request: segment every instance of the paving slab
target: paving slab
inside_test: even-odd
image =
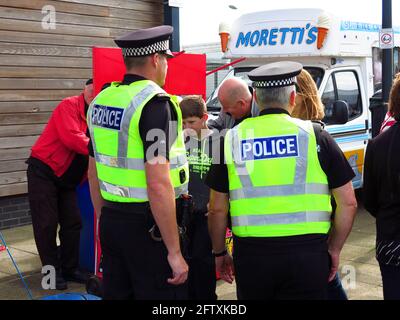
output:
[[[225,282],[222,280],[218,280],[217,283],[217,287],[216,291],[218,298],[218,300],[237,300],[236,291],[236,283],[234,282],[231,284],[229,284]]]
[[[38,254],[35,242],[33,236],[33,230],[31,224],[26,226],[8,229],[2,231],[4,237],[9,247],[22,250],[34,254]]]
[[[346,242],[346,246],[348,244],[350,245],[362,247],[369,249],[371,249],[375,248],[375,242],[376,244],[375,236],[372,234],[353,230],[350,234]]]
[[[347,292],[350,299],[355,300],[376,300],[383,299],[382,284],[380,272],[378,264],[375,258],[375,219],[365,211],[361,203],[358,210],[353,229],[345,245],[341,254],[341,262],[339,270],[345,286],[347,285],[347,280],[346,276],[349,268],[354,268],[356,276],[355,288],[347,288]],[[64,292],[85,292],[84,286],[78,284],[70,283],[68,291],[47,290],[43,290],[41,286],[42,275],[40,273],[41,265],[33,236],[32,226],[28,225],[29,226],[19,227],[2,231],[3,234],[14,257],[22,272],[26,275],[26,279],[33,293],[35,299],[48,295],[58,294]],[[21,281],[18,277],[13,265],[10,260],[7,253],[3,251],[0,254],[0,299],[14,299],[19,300],[28,298]],[[228,284],[220,280],[217,283],[217,293],[220,300],[236,300],[236,283]]]
[[[24,273],[34,271],[41,270],[41,263],[38,255],[9,247],[10,252],[20,271]],[[4,273],[11,274],[15,274],[16,270],[7,252],[3,250],[0,254],[0,271]]]
[[[356,289],[348,290],[347,291],[348,296],[349,300],[382,300],[383,298],[383,294],[382,287],[377,286],[363,283],[358,283],[356,287]]]
[[[55,290],[46,290],[42,289],[41,280],[42,282],[42,275],[38,272],[28,277],[27,276],[25,280],[31,292],[34,299],[39,299],[45,296],[53,295],[70,292],[85,293],[86,291],[84,285],[68,282],[68,289],[63,291]],[[14,277],[7,282],[0,284],[0,300],[26,300],[30,298],[22,282],[19,278]]]

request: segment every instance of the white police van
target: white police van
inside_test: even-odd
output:
[[[355,188],[362,187],[362,173],[366,145],[371,136],[371,117],[369,109],[369,100],[381,85],[381,49],[379,49],[379,25],[347,21],[343,21],[320,9],[295,9],[258,12],[246,14],[237,19],[229,31],[226,24],[221,24],[219,32],[230,33],[224,57],[234,60],[241,58],[247,58],[234,66],[225,79],[234,76],[242,77],[248,81],[247,73],[254,68],[267,63],[285,60],[300,62],[310,72],[316,83],[324,105],[326,116],[323,121],[327,124],[326,130],[333,136],[344,152],[356,175],[352,182]],[[399,59],[400,29],[395,27],[394,72],[399,72]],[[206,102],[210,112],[215,112],[221,108],[217,98],[218,87]]]

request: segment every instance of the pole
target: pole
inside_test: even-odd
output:
[[[170,44],[170,50],[173,52],[180,52],[180,38],[179,27],[180,29],[179,22],[179,7],[171,6],[169,5],[169,1],[167,0],[163,0],[164,6],[164,24],[172,26],[174,29],[171,39]]]
[[[390,89],[392,85],[393,73],[393,49],[382,49],[382,99],[384,103],[387,103],[389,99]],[[382,0],[382,28],[392,28],[392,0]]]

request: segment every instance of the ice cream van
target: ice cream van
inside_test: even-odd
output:
[[[379,25],[342,20],[320,9],[295,9],[258,12],[243,15],[231,24],[221,23],[220,27],[221,45],[225,57],[234,61],[240,59],[226,77],[238,76],[248,80],[247,73],[254,68],[270,62],[288,60],[300,62],[313,76],[325,107],[325,121],[327,131],[333,136],[344,152],[356,175],[353,181],[354,188],[362,187],[362,174],[366,145],[371,136],[371,117],[369,109],[370,98],[381,87],[381,49],[379,49]],[[400,28],[394,28],[394,72],[399,72],[399,58]],[[218,87],[207,101],[208,109],[215,111],[220,107],[217,97]],[[348,115],[345,120],[336,118],[343,112],[343,103],[337,103],[338,99],[345,102],[345,110]]]

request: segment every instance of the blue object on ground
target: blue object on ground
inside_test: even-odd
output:
[[[94,232],[95,228],[94,223],[94,211],[90,196],[89,184],[87,180],[77,187],[76,192],[77,190],[78,205],[81,213],[82,223],[82,227],[80,239],[80,251],[79,260],[80,268],[88,271],[92,273],[96,272],[95,271],[95,251]]]
[[[101,298],[93,295],[88,294],[74,293],[63,293],[55,295],[47,296],[44,297],[40,299],[42,300],[91,300],[89,301],[98,300],[102,300]]]

